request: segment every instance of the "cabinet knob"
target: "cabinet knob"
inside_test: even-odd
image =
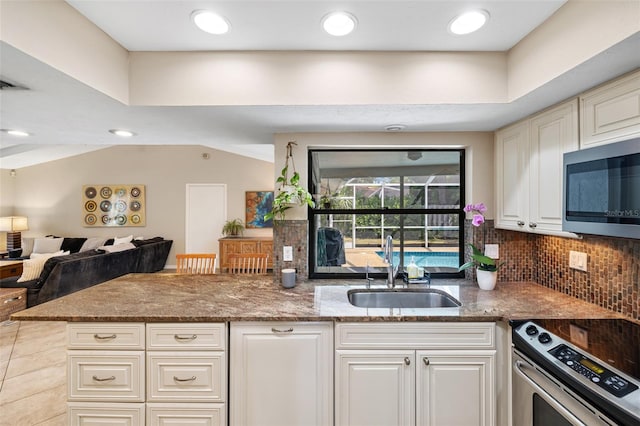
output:
[[[426,357],[424,357],[423,360],[424,365],[427,366],[430,364],[430,360]]]
[[[410,365],[411,363],[411,361],[409,357],[406,357],[405,356],[404,361],[406,365]]]
[[[517,225],[520,226],[524,226],[525,224],[525,222],[523,221],[517,221]]]
[[[531,228],[535,228],[537,227],[537,223],[531,222],[529,224],[530,229]]]

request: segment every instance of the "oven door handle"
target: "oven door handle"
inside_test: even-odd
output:
[[[575,425],[580,426],[588,426],[576,417],[557,401],[554,397],[549,394],[526,374],[523,370],[524,367],[529,368],[526,364],[519,360],[515,360],[515,371],[531,386],[536,390],[543,399]]]

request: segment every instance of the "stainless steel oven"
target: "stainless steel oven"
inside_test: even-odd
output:
[[[542,327],[538,322],[529,321],[513,327],[513,363],[512,367],[513,401],[513,426],[558,426],[573,425],[578,426],[613,425],[640,426],[640,380],[634,376],[640,368],[636,363],[640,362],[639,347],[631,348],[624,356],[623,364],[631,366],[632,375],[619,370],[588,352]],[[567,329],[574,327],[586,333],[595,330],[590,325],[576,326],[565,320]],[[608,345],[602,343],[602,339],[593,335],[594,342],[601,350]],[[640,326],[629,323],[634,332],[640,334]],[[619,347],[609,347],[613,354],[622,352]],[[604,329],[617,332],[616,327],[609,324]],[[637,343],[634,337],[628,344]],[[614,363],[620,363],[611,358]]]

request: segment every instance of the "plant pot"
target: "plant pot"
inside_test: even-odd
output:
[[[497,271],[488,271],[477,269],[476,271],[477,281],[480,289],[485,290],[494,290],[497,280]]]

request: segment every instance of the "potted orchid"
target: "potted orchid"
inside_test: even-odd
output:
[[[505,262],[498,264],[495,259],[487,256],[482,251],[472,244],[469,244],[472,250],[471,259],[470,261],[460,266],[458,270],[462,271],[472,266],[477,266],[477,277],[479,286],[483,289],[493,289],[497,280],[497,271]],[[483,227],[483,239],[486,238],[486,232],[484,229],[485,219],[484,214],[488,208],[482,203],[476,204],[467,204],[463,210],[467,213],[472,213],[472,225],[476,227]],[[483,246],[485,245],[483,241]]]

